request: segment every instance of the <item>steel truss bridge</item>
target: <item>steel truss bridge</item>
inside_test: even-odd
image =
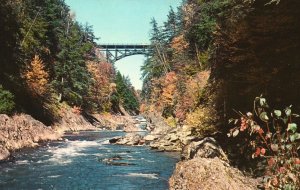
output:
[[[103,53],[106,57],[107,61],[114,63],[119,60],[126,57],[134,55],[146,55],[149,53],[150,49],[150,45],[142,44],[122,44],[124,45],[116,44],[102,44],[97,46],[98,50]]]

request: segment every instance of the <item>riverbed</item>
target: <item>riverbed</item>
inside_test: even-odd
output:
[[[36,149],[31,149],[23,151],[15,155],[14,161],[0,164],[0,189],[15,190],[39,190],[58,189],[56,190],[68,189],[72,190],[79,189],[123,190],[163,190],[168,189],[168,180],[174,169],[175,165],[179,158],[178,153],[171,153],[157,152],[146,146],[126,146],[109,144],[108,140],[116,136],[124,135],[124,132],[98,131],[93,132],[84,132],[74,135],[70,134],[65,136],[65,141],[50,142]],[[118,160],[113,160],[113,163],[123,163],[119,165],[106,163],[109,158],[118,158]]]

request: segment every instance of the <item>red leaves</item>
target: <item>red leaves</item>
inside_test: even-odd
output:
[[[295,158],[294,161],[295,164],[300,164],[300,159],[299,158]]]
[[[281,167],[277,170],[281,173],[285,173],[286,172],[286,168],[285,167]]]
[[[267,163],[268,161],[268,166],[272,167],[276,162],[274,158],[272,157],[269,159],[268,159]]]
[[[261,151],[262,150],[258,147],[257,146],[255,153],[254,153],[256,158],[257,157],[260,155]]]
[[[264,156],[266,153],[266,149],[264,148],[257,147],[255,153],[254,152],[253,157]]]
[[[261,128],[260,128],[257,130],[257,134],[258,132],[261,136],[264,132],[265,131]]]

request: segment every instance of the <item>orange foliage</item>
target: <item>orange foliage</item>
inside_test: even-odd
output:
[[[90,62],[86,65],[89,71],[92,75],[93,82],[93,86],[91,88],[91,99],[92,99],[99,104],[97,105],[102,107],[102,109],[105,109],[110,106],[106,104],[109,104],[108,98],[111,91],[112,86],[111,82],[114,75],[114,69],[110,63],[104,62]]]
[[[175,114],[177,118],[181,121],[185,120],[186,118],[186,114],[192,110],[193,110],[195,105],[197,105],[200,98],[202,94],[202,91],[206,84],[209,77],[210,73],[209,71],[201,71],[203,72],[199,72],[196,76],[192,78],[192,77],[186,80],[185,83],[186,88],[183,96],[179,97],[178,103],[176,106]]]
[[[73,106],[72,111],[74,114],[80,115],[82,111],[81,107],[75,106]]]
[[[28,67],[24,74],[24,77],[29,88],[33,94],[34,95],[44,95],[47,91],[47,87],[49,80],[49,75],[47,71],[46,71],[44,67],[43,62],[39,57],[40,56],[36,55],[35,56]]]
[[[176,89],[177,77],[175,72],[170,72],[166,74],[163,85],[162,100],[163,103],[166,104],[173,105],[175,97],[176,97]]]
[[[189,45],[188,42],[185,41],[184,36],[185,35],[180,35],[175,37],[174,37],[172,41],[171,46],[177,53],[183,52],[186,48],[188,48]]]
[[[140,107],[139,111],[140,109],[140,113],[145,113],[147,109],[147,108],[146,104],[141,104]]]

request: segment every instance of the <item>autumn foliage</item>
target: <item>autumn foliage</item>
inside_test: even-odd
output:
[[[101,110],[102,111],[106,111],[110,109],[110,104],[109,97],[111,90],[111,84],[114,74],[115,74],[114,69],[110,63],[105,62],[101,61],[102,62],[88,62],[87,67],[92,76],[92,80],[93,80],[92,86],[90,89],[90,99],[94,102],[95,102],[97,109]]]
[[[34,96],[39,95],[37,96],[42,96],[46,94],[48,87],[49,79],[49,75],[47,71],[45,69],[43,62],[38,55],[35,55],[33,59],[27,68],[24,74],[25,79],[28,86],[30,90]]]
[[[187,43],[184,37],[184,35],[180,35],[175,37],[174,37],[172,41],[171,46],[175,51],[177,53],[181,53],[186,50],[189,46],[188,41]]]
[[[300,135],[298,127],[295,122],[300,116],[292,112],[291,106],[287,107],[283,110],[270,110],[265,98],[261,97],[255,97],[253,113],[249,112],[245,114],[237,112],[241,118],[235,119],[231,119],[229,123],[233,123],[235,127],[230,130],[227,136],[237,138],[241,136],[244,146],[240,147],[240,150],[245,154],[250,154],[253,159],[263,159],[262,164],[264,168],[265,184],[265,189],[298,189],[300,186],[300,159],[299,155],[300,141]]]

